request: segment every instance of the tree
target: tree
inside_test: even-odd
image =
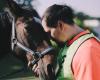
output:
[[[79,19],[83,21],[84,19],[88,19],[92,18],[88,15],[82,12],[79,12],[75,14]]]

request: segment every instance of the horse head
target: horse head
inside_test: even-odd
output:
[[[8,2],[8,7],[6,11],[10,14],[12,18],[11,22],[13,27],[15,27],[15,36],[16,40],[14,41],[16,44],[15,49],[14,47],[14,51],[19,58],[23,60],[24,63],[25,61],[26,65],[28,61],[36,60],[34,61],[38,62],[38,66],[40,71],[39,70],[40,77],[42,73],[42,75],[44,75],[46,80],[51,80],[53,75],[52,72],[53,67],[50,67],[53,65],[54,59],[54,49],[53,49],[51,44],[50,39],[43,29],[42,27],[40,18],[36,11],[33,9],[23,9],[13,1],[11,0],[7,0]],[[33,59],[33,53],[35,57]],[[37,54],[34,54],[35,53]]]

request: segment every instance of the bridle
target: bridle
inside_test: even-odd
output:
[[[49,52],[53,50],[54,50],[54,48],[50,46],[40,53],[41,52],[35,52],[35,51],[30,49],[22,44],[17,40],[16,33],[15,19],[14,17],[13,17],[9,10],[4,10],[6,11],[1,13],[0,11],[0,15],[6,14],[9,19],[9,21],[10,21],[12,25],[11,36],[11,46],[12,52],[15,48],[15,46],[17,46],[23,50],[26,51],[26,54],[33,54],[31,55],[35,56],[39,58],[33,60],[32,63],[33,65],[37,63],[42,57],[43,59],[43,56],[47,54]],[[5,74],[2,76],[0,76],[0,79],[2,79],[7,76],[9,76],[16,73],[23,71],[23,69],[18,69],[20,70],[11,71],[13,72]],[[41,22],[39,18],[35,17],[33,17],[35,21],[41,24]]]
[[[17,40],[16,36],[16,32],[15,19],[16,18],[12,17],[12,31],[11,35],[12,33],[11,40],[11,47],[13,51],[15,47],[16,46],[20,48],[26,52],[25,54],[31,54],[35,57],[37,58],[33,60],[32,63],[33,65],[37,63],[41,58],[49,52],[53,50],[54,48],[50,46],[40,53],[41,52],[35,52],[35,50],[32,50],[22,44]],[[36,22],[40,23],[40,19],[36,17],[33,17]]]

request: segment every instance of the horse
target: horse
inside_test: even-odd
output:
[[[11,25],[7,16],[5,12],[3,11],[1,11],[0,14],[0,60],[8,53],[11,51],[10,44],[10,39],[11,35],[10,37],[11,31]],[[6,25],[5,23],[6,21]]]
[[[15,33],[13,30],[12,33],[14,32],[13,41],[12,39],[11,44],[15,44],[13,46],[13,53],[26,64],[31,61],[32,61],[32,59],[34,64],[38,64],[38,66],[39,76],[41,80],[53,80],[54,78],[53,66],[55,57],[55,51],[52,47],[52,45],[50,41],[50,39],[43,29],[41,24],[39,15],[37,13],[34,9],[24,9],[22,8],[12,0],[6,0],[7,2],[7,7],[5,8],[5,12],[8,13],[9,20],[11,24],[10,24],[12,28],[12,31],[14,26],[15,28]],[[41,54],[42,52],[42,56]]]

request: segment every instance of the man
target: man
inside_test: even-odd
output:
[[[51,37],[57,42],[64,43],[64,48],[62,48],[58,55],[57,61],[58,59],[58,65],[60,69],[58,69],[56,75],[57,73],[57,80],[100,80],[100,75],[99,77],[100,71],[100,42],[96,39],[94,35],[87,30],[84,30],[82,29],[74,23],[74,16],[73,11],[69,6],[63,5],[56,5],[56,4],[49,7],[44,14],[42,19],[42,23],[43,27],[46,32],[50,33]],[[62,66],[64,67],[61,67]]]

